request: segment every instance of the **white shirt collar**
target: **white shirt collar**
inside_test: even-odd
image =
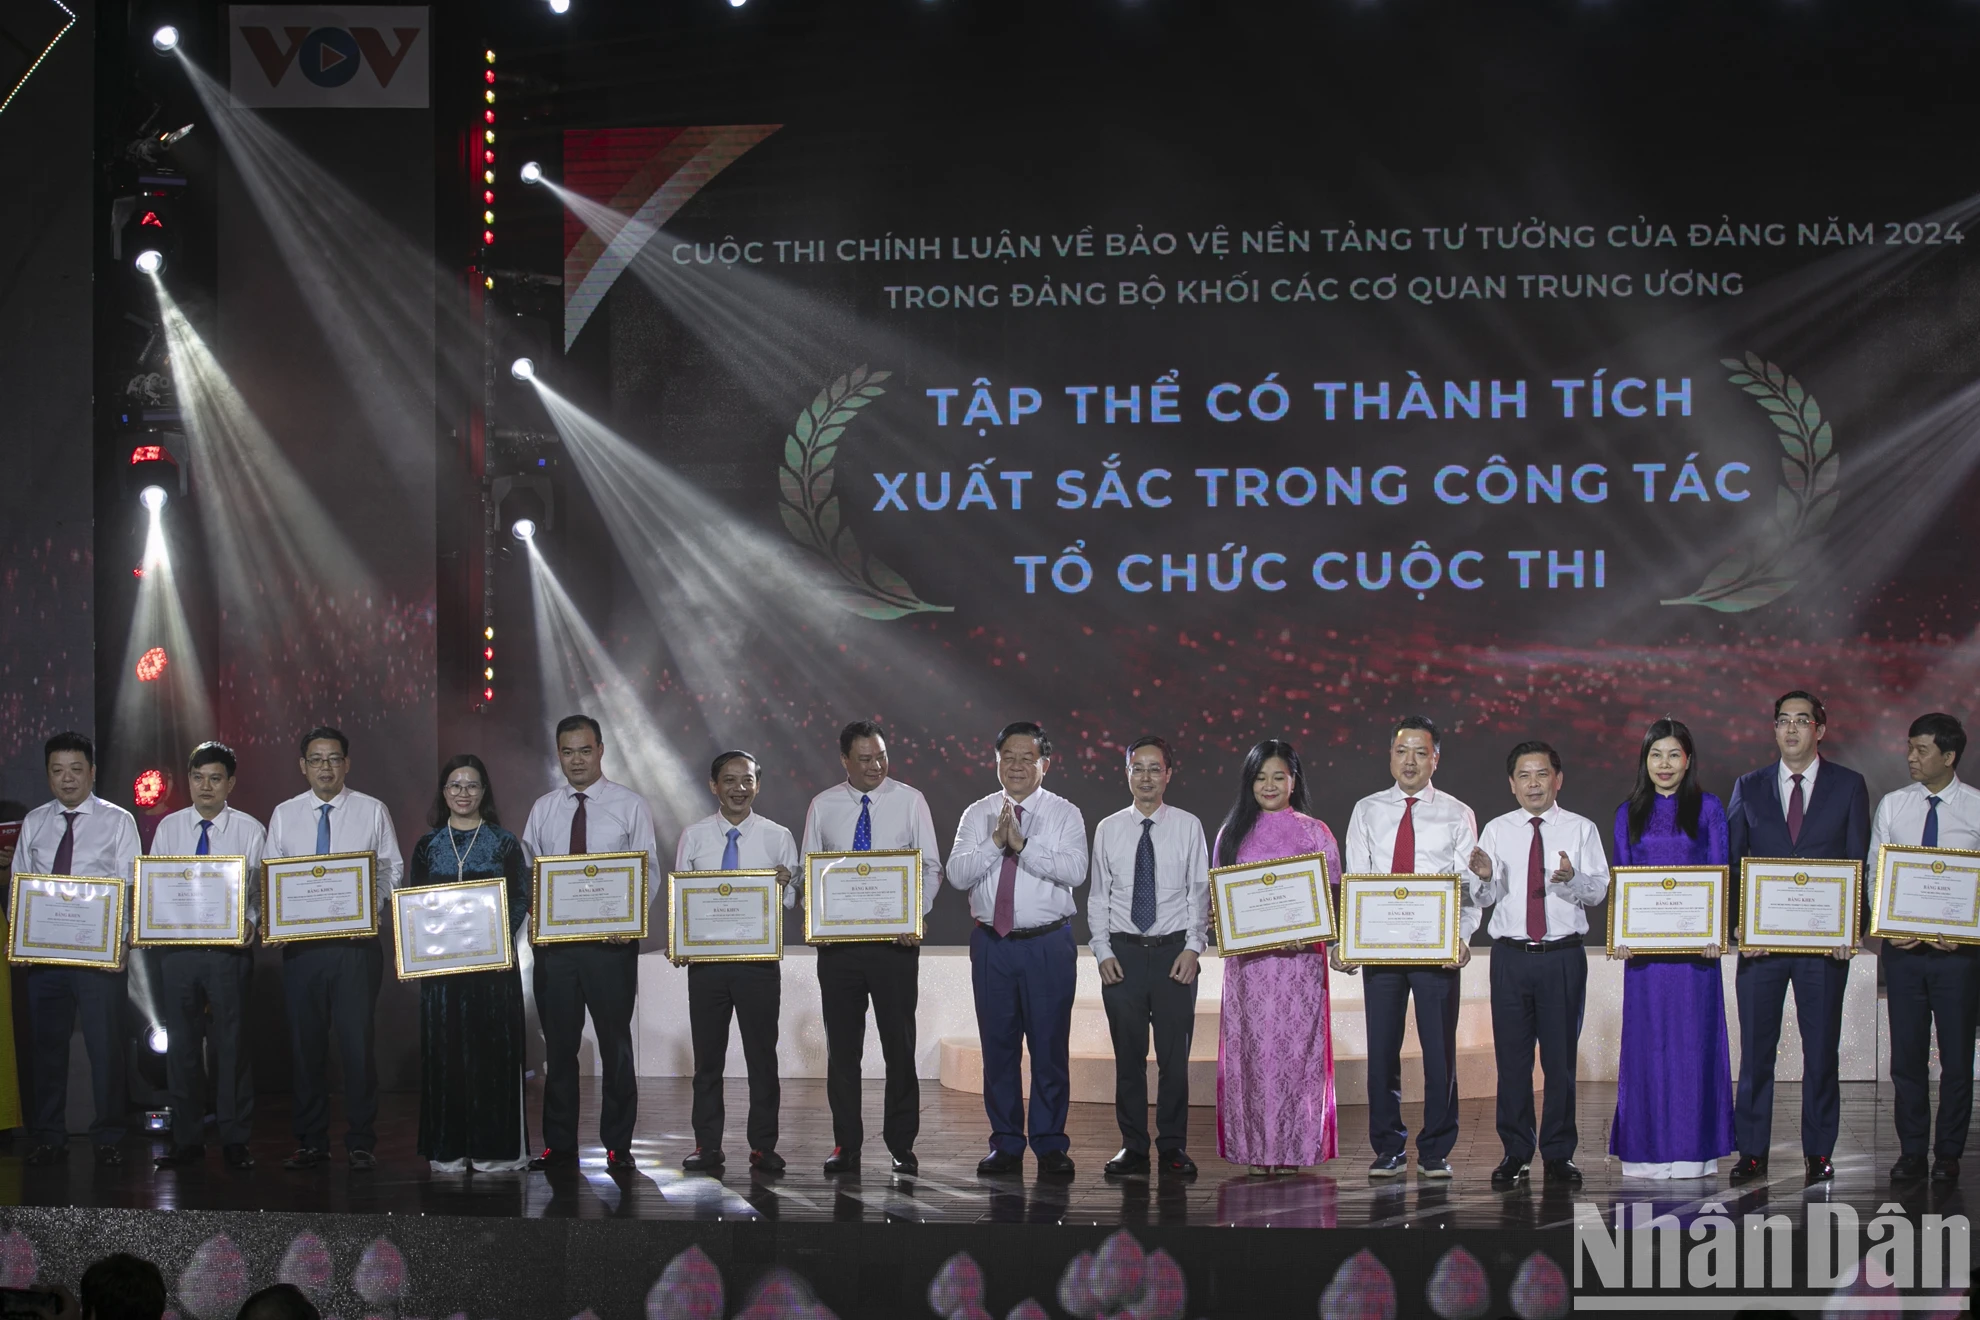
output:
[[[1433,781],[1425,785],[1423,789],[1413,794],[1407,792],[1397,783],[1392,783],[1389,790],[1389,800],[1396,803],[1401,803],[1413,796],[1420,804],[1435,801],[1437,794]]]

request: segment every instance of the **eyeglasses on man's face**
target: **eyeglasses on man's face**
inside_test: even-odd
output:
[[[344,755],[339,754],[335,755],[313,755],[305,758],[305,764],[313,769],[322,768],[332,768],[343,765],[347,759]]]
[[[1811,717],[1805,714],[1783,715],[1775,717],[1774,726],[1779,729],[1795,728],[1806,729],[1814,727],[1816,721]]]

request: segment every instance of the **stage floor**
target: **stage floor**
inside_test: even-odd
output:
[[[781,1149],[790,1166],[780,1177],[752,1174],[740,1138],[746,1101],[742,1082],[729,1083],[730,1162],[723,1178],[682,1174],[678,1161],[691,1150],[688,1078],[642,1078],[636,1174],[609,1176],[597,1146],[585,1147],[581,1168],[556,1174],[434,1175],[416,1155],[417,1095],[384,1096],[376,1171],[354,1174],[341,1159],[309,1172],[285,1172],[287,1108],[283,1097],[266,1097],[257,1118],[256,1168],[242,1173],[225,1169],[213,1144],[199,1170],[153,1171],[150,1145],[133,1137],[123,1169],[98,1169],[84,1138],[74,1139],[66,1166],[26,1169],[18,1158],[0,1159],[0,1205],[180,1210],[706,1221],[1068,1224],[1088,1226],[1559,1229],[1571,1224],[1577,1201],[1598,1207],[1606,1221],[1615,1203],[1650,1201],[1681,1216],[1715,1201],[1736,1215],[1757,1209],[1798,1218],[1811,1200],[1843,1202],[1868,1212],[1893,1199],[1912,1212],[1963,1213],[1968,1192],[1920,1184],[1892,1190],[1885,1175],[1898,1153],[1888,1103],[1871,1084],[1846,1084],[1835,1181],[1806,1187],[1797,1145],[1799,1086],[1779,1086],[1771,1174],[1761,1182],[1734,1187],[1723,1177],[1686,1183],[1625,1180],[1605,1152],[1614,1085],[1586,1084],[1579,1091],[1584,1187],[1572,1191],[1535,1180],[1512,1191],[1493,1190],[1488,1174],[1501,1157],[1490,1100],[1464,1101],[1452,1181],[1403,1179],[1370,1182],[1365,1106],[1341,1107],[1341,1158],[1294,1176],[1256,1178],[1216,1158],[1214,1109],[1193,1108],[1191,1152],[1201,1170],[1193,1180],[1108,1179],[1100,1168],[1119,1146],[1111,1106],[1074,1104],[1068,1126],[1078,1173],[1070,1180],[1041,1179],[1028,1155],[1023,1174],[989,1179],[975,1174],[987,1132],[980,1098],[924,1082],[919,1176],[894,1177],[876,1141],[859,1176],[826,1177],[820,1165],[832,1142],[823,1081],[784,1082]],[[868,1084],[867,1128],[879,1132],[878,1084]],[[581,1131],[596,1132],[596,1102],[588,1085]],[[1967,1178],[1980,1181],[1980,1143],[1973,1143]],[[532,1125],[541,1099],[531,1087]],[[1413,1125],[1421,1107],[1404,1106]]]

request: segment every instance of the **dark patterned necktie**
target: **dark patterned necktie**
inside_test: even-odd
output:
[[[998,888],[993,911],[993,928],[999,937],[1008,936],[1015,925],[1014,913],[1016,880],[1019,862],[1017,856],[1007,853],[1002,860]],[[1014,810],[1014,819],[1021,828],[1025,808],[1018,805]]]
[[[855,826],[851,851],[861,852],[872,851],[872,823],[870,809],[870,796],[862,795],[860,799],[861,811]]]
[[[50,873],[57,875],[68,875],[73,873],[74,836],[74,826],[79,813],[75,811],[64,811],[65,831],[56,851]]]
[[[1545,885],[1545,856],[1542,838],[1542,818],[1532,817],[1533,830],[1528,862],[1526,919],[1528,941],[1543,942],[1546,938]]]
[[[1921,838],[1921,847],[1934,848],[1938,846],[1939,834],[1939,820],[1938,809],[1942,800],[1939,796],[1928,796],[1928,811]]]
[[[1804,815],[1803,774],[1793,774],[1792,779],[1793,786],[1786,814],[1786,823],[1791,843],[1798,843],[1798,838],[1803,826]]]
[[[588,853],[586,800],[587,796],[583,791],[574,795],[576,803],[571,823],[568,852],[573,855]]]
[[[1139,931],[1146,933],[1155,922],[1157,913],[1156,888],[1156,859],[1152,839],[1153,819],[1141,821],[1142,834],[1136,849],[1131,907],[1131,919]]]
[[[200,836],[195,849],[195,856],[207,856],[211,854],[211,846],[210,833],[212,822],[208,820],[201,820],[199,824],[200,828]]]

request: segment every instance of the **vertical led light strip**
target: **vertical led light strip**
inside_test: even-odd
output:
[[[498,511],[489,499],[486,482],[486,445],[493,402],[494,376],[493,309],[488,298],[495,285],[488,258],[496,237],[494,232],[497,171],[496,132],[496,51],[485,49],[482,76],[480,153],[482,182],[478,273],[482,282],[479,299],[484,338],[483,389],[480,409],[481,443],[471,455],[476,481],[482,492],[482,625],[478,646],[482,682],[481,710],[494,700],[494,621],[495,605],[494,574],[496,543],[495,527]]]

